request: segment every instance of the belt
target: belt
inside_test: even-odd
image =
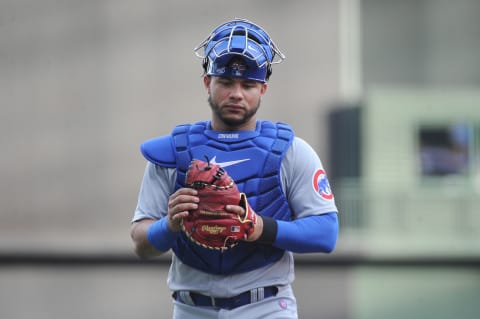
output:
[[[172,294],[173,298],[178,301],[193,306],[211,307],[231,310],[232,309],[256,302],[274,296],[278,293],[278,288],[275,286],[270,286],[268,287],[257,288],[247,291],[235,296],[227,298],[221,298],[213,297],[189,291],[177,291]]]

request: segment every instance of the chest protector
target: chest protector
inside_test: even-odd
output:
[[[177,168],[176,188],[184,187],[185,176],[190,162],[194,158],[212,162],[221,165],[235,181],[240,191],[246,194],[250,205],[257,214],[287,221],[291,219],[291,212],[285,195],[281,187],[280,174],[281,163],[286,151],[292,143],[294,135],[290,127],[282,123],[274,123],[266,121],[258,121],[256,131],[221,132],[209,130],[210,122],[201,122],[177,126],[170,135],[171,145],[174,155],[165,153],[165,138],[162,149],[155,149],[155,140],[148,141],[142,147],[142,151],[147,159],[158,165]],[[173,246],[173,251],[182,262],[190,266],[211,274],[230,274],[244,272],[258,268],[278,260],[283,256],[284,251],[270,245],[242,242],[231,250],[221,251],[207,249],[192,243],[182,232]]]

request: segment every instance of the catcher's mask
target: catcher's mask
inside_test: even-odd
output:
[[[203,58],[203,66],[205,74],[214,76],[242,78],[257,81],[264,83],[269,80],[272,70],[270,65],[280,63],[285,59],[285,55],[279,50],[270,37],[261,27],[245,19],[240,19],[236,18],[217,27],[204,41],[194,48],[194,52],[198,57]],[[236,63],[239,57],[245,63]],[[204,50],[203,54],[198,52],[203,48]]]

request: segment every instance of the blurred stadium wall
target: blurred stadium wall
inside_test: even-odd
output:
[[[193,48],[203,40],[214,27],[234,17],[246,17],[264,27],[287,56],[286,62],[275,67],[268,94],[263,101],[260,118],[291,122],[297,133],[326,155],[326,116],[329,102],[338,99],[338,7],[334,1],[305,1],[300,5],[286,1],[248,1],[236,4],[213,1],[51,1],[0,1],[0,95],[1,181],[0,250],[27,251],[101,251],[130,252],[131,248],[128,232],[145,164],[139,150],[140,143],[148,138],[169,133],[174,125],[210,118],[210,113],[201,79],[201,60],[194,56]]]
[[[331,175],[337,199],[344,212],[343,216],[344,243],[355,251],[362,246],[362,252],[369,255],[428,256],[480,256],[480,216],[476,211],[479,204],[480,178],[480,66],[476,60],[480,53],[480,42],[478,37],[480,2],[467,0],[454,3],[446,1],[345,1],[347,13],[356,17],[356,29],[345,23],[342,42],[351,54],[342,54],[345,61],[342,77],[343,101],[330,115],[330,154]]]

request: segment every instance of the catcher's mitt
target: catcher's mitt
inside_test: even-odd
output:
[[[197,190],[200,201],[196,210],[190,211],[188,216],[183,219],[181,225],[182,229],[189,239],[195,243],[205,248],[221,250],[232,248],[241,240],[247,239],[253,233],[256,222],[256,215],[249,206],[245,194],[239,192],[236,184],[223,168],[222,169],[219,165],[193,159],[186,174],[186,186]],[[242,206],[245,210],[245,215],[241,216],[225,211],[225,205],[237,205]]]

